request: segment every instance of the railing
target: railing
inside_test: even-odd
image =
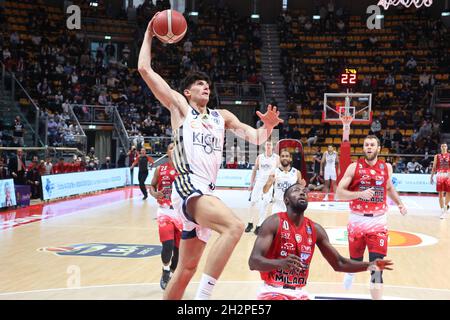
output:
[[[116,133],[122,146],[125,150],[129,150],[130,146],[130,139],[128,135],[128,133],[123,123],[122,118],[119,113],[117,108],[115,106],[114,110],[113,123],[115,129],[115,133]]]
[[[36,103],[30,96],[27,91],[17,79],[14,73],[7,71],[5,65],[0,61],[2,73],[1,77],[2,85],[1,83],[2,92],[2,96],[6,95],[5,94],[5,88],[9,88],[11,91],[11,99],[16,103],[17,100],[19,100],[19,108],[18,110],[21,115],[26,121],[25,123],[33,134],[33,142],[35,146],[39,145],[44,146],[44,140],[39,129],[39,124],[40,110]],[[20,90],[18,96],[16,96],[17,90],[16,85]],[[8,74],[11,77],[8,80]],[[9,87],[8,85],[8,81],[10,81]]]
[[[45,146],[47,147],[0,147],[0,152],[5,153],[9,157],[10,157],[17,153],[17,149],[22,149],[27,160],[31,160],[33,156],[38,156],[39,160],[45,160],[46,157],[51,157],[55,160],[61,157],[71,158],[73,155],[82,156],[86,155],[82,151],[77,148],[59,147],[51,147]]]
[[[216,95],[219,99],[250,100],[256,100],[261,101],[263,105],[266,105],[266,99],[265,95],[264,88],[261,84],[235,84],[219,83],[214,84]]]
[[[151,149],[146,152],[152,156],[160,156],[166,153],[168,145],[172,142],[172,138],[170,137],[162,137],[164,136],[156,137],[147,137],[129,136],[129,141],[130,145],[133,145],[137,147],[144,146],[148,147],[149,145]],[[143,139],[145,143],[140,143],[139,140],[140,140]],[[138,145],[141,144],[140,146]]]
[[[87,137],[74,112],[72,105],[71,107],[70,105],[68,114],[69,112],[70,119],[75,125],[76,130],[76,134],[69,134],[64,136],[64,142],[66,146],[73,146],[79,148],[85,152],[83,153],[87,153]]]
[[[435,86],[433,90],[433,93],[432,98],[430,104],[431,111],[434,112],[437,105],[439,106],[439,105],[443,106],[450,105],[450,86],[442,85],[440,86]]]
[[[78,118],[81,124],[93,125],[106,124],[113,124],[114,120],[114,110],[116,107],[111,105],[107,106],[97,105],[72,104],[73,111]]]

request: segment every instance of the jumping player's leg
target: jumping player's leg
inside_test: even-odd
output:
[[[244,226],[241,220],[219,199],[213,196],[206,195],[193,198],[187,203],[187,211],[200,226],[211,229],[219,233],[219,237],[212,246],[206,262],[205,273],[213,278],[218,279],[222,272],[237,243],[240,239],[244,230]]]
[[[178,265],[164,293],[163,299],[168,300],[178,300],[182,298],[189,282],[195,273],[199,262],[204,250],[206,243],[198,238],[193,238],[180,241],[180,249]]]
[[[244,230],[244,225],[222,201],[215,197],[211,196],[200,196],[192,199],[188,204],[188,211],[200,226],[211,229],[219,233],[219,237],[212,246],[207,258],[204,272],[196,295],[196,299],[208,299],[211,295],[216,281],[218,280],[236,245],[240,239]]]
[[[186,211],[191,218],[202,228],[209,228],[219,233],[219,237],[213,245],[207,259],[205,269],[196,296],[197,299],[208,299],[212,293],[216,281],[221,274],[244,230],[244,225],[221,200],[213,196],[203,195],[189,199],[186,206]],[[206,243],[194,236],[193,238],[181,241],[179,264],[165,292],[164,299],[180,299],[183,295],[187,285],[195,272]]]

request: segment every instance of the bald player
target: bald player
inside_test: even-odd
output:
[[[378,259],[382,259],[387,255],[388,243],[387,217],[386,213],[388,209],[387,200],[388,195],[396,203],[402,215],[406,215],[407,211],[392,183],[392,165],[377,158],[381,148],[379,139],[374,135],[368,135],[364,140],[363,149],[365,156],[350,164],[346,171],[337,188],[336,197],[340,200],[350,200],[350,214],[347,228],[350,256],[352,260],[362,261],[367,246],[369,253],[369,261],[374,261]],[[382,271],[371,271],[370,293],[374,300],[382,299],[383,287]],[[353,273],[347,273],[344,280],[344,288],[350,289],[353,279]]]

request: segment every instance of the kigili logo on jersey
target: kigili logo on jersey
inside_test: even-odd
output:
[[[204,134],[200,132],[193,132],[193,145],[196,146],[200,146],[204,148],[205,153],[210,154],[214,151],[222,151],[222,149],[223,143],[222,143],[220,138],[216,137],[211,134]]]

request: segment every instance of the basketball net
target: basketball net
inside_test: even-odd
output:
[[[353,116],[349,115],[341,115],[340,118],[343,124],[343,141],[349,141],[350,129],[350,125],[353,120]]]
[[[429,7],[433,4],[433,0],[380,0],[377,5],[379,6],[383,6],[383,7],[386,11],[391,5],[394,6],[402,5],[408,8],[412,5],[414,4],[417,9],[423,5],[427,7]]]

